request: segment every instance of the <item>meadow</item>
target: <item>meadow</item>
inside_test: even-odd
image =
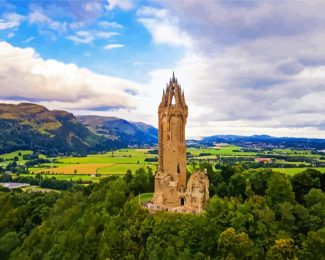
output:
[[[158,155],[150,154],[148,153],[149,149],[121,149],[113,152],[109,152],[101,154],[90,155],[83,157],[61,157],[53,158],[56,162],[49,164],[43,164],[38,167],[28,168],[31,173],[53,174],[72,175],[77,175],[79,176],[83,174],[88,175],[118,175],[125,174],[127,170],[131,170],[134,173],[138,169],[142,167],[150,167],[155,171],[157,163],[144,161],[147,158],[154,158]]]
[[[60,166],[58,167],[46,168],[45,173],[58,174],[97,174],[99,169],[104,168],[106,168],[112,166],[112,164],[104,163],[88,163],[84,164],[76,164]],[[44,173],[44,170],[38,170],[40,169],[33,171],[36,173]]]
[[[48,158],[53,163],[45,163],[28,168],[29,172],[33,174],[42,174],[48,177],[54,177],[59,180],[64,180],[81,181],[85,182],[92,181],[97,182],[102,178],[109,175],[124,175],[127,170],[131,170],[134,174],[137,169],[150,167],[154,173],[157,168],[157,162],[152,162],[153,158],[157,157],[157,154],[149,153],[150,149],[119,149],[121,150],[112,151],[100,154],[92,154],[82,157],[78,157],[68,156],[64,157]],[[285,155],[289,157],[296,157],[312,158],[321,162],[320,155],[313,154],[308,150],[278,149],[254,152],[243,150],[238,146],[229,145],[221,147],[189,148],[187,150],[190,155],[187,167],[188,171],[193,172],[199,165],[195,162],[207,160],[215,162],[233,158],[235,160],[240,158],[244,161],[252,160],[262,155]],[[274,161],[280,164],[287,165],[287,167],[272,168],[272,170],[284,173],[288,175],[293,175],[302,171],[308,168],[312,168],[311,164],[302,162],[288,161],[278,159]],[[22,159],[23,155],[32,153],[32,151],[16,151],[16,152],[0,155],[5,161],[0,164],[4,168],[7,162],[18,156],[17,164],[24,165],[26,161]],[[313,167],[321,172],[325,172],[325,167]],[[45,155],[40,155],[39,158],[45,158]],[[304,165],[304,167],[297,168],[298,165]]]
[[[192,154],[194,156],[199,156],[199,155],[204,153],[207,154],[212,154],[208,156],[218,156],[216,155],[225,156],[255,156],[256,154],[256,152],[250,152],[240,151],[241,147],[233,145],[229,145],[221,147],[199,148],[188,148],[187,151],[188,152]]]
[[[299,173],[307,169],[311,168],[317,170],[321,172],[325,172],[325,167],[303,167],[301,168],[270,168],[274,171],[283,173],[287,175],[294,175]]]

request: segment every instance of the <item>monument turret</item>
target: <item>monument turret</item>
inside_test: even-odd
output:
[[[184,94],[173,73],[173,76],[163,93],[162,100],[159,106],[158,112],[159,124],[159,140],[158,151],[159,157],[158,174],[171,177],[171,181],[176,183],[178,189],[186,190],[186,152],[185,133],[185,129],[188,113],[188,108],[185,101]]]
[[[157,209],[165,209],[173,211],[186,211],[199,212],[205,205],[209,197],[208,189],[209,183],[206,173],[198,172],[192,174],[188,182],[186,178],[186,153],[185,130],[188,114],[188,107],[185,101],[185,97],[180,85],[175,77],[174,72],[173,75],[163,92],[162,99],[158,109],[158,129],[159,133],[158,148],[158,169],[155,178],[155,190],[152,202],[153,207]]]

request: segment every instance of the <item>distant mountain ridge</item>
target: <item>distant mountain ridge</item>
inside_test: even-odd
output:
[[[91,116],[77,116],[78,120],[85,126],[93,132],[97,134],[105,136],[114,140],[120,140],[125,143],[128,143],[129,146],[152,146],[157,144],[158,138],[158,130],[154,127],[150,125],[140,122],[131,122],[120,118],[90,115]]]
[[[210,146],[216,143],[228,143],[237,145],[242,146],[257,146],[262,147],[275,146],[282,147],[280,146],[287,147],[293,147],[303,149],[313,149],[320,150],[325,149],[325,139],[315,138],[310,138],[288,137],[275,137],[267,135],[254,135],[250,136],[228,135],[214,135],[212,136],[204,137],[200,140],[189,140],[188,143],[195,145],[205,145]]]

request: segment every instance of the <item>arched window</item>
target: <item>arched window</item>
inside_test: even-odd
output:
[[[176,104],[175,100],[175,96],[174,95],[172,96],[171,105],[175,105]]]
[[[182,197],[180,200],[180,205],[183,206],[185,205],[185,198]]]

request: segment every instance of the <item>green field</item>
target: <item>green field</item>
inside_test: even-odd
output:
[[[312,154],[311,150],[302,150],[284,149],[274,149],[271,151],[275,154],[283,155],[296,156],[310,157],[319,158],[320,156],[321,155]]]
[[[57,161],[64,163],[65,164],[74,164],[81,163],[79,164],[88,163],[113,163],[120,164],[118,163],[130,164],[145,163],[144,159],[147,158],[152,158],[156,156],[152,154],[148,154],[149,149],[122,149],[111,152],[108,152],[103,154],[89,155],[85,157],[69,157],[61,158]]]
[[[148,154],[149,149],[123,149],[112,152],[108,152],[102,154],[90,155],[83,157],[60,157],[56,158],[57,162],[50,164],[44,164],[39,167],[34,167],[29,169],[32,173],[43,172],[52,173],[56,172],[59,173],[61,168],[64,174],[74,174],[75,170],[77,170],[77,173],[90,174],[94,174],[94,173],[110,175],[118,174],[125,174],[129,168],[132,172],[142,167],[151,167],[154,171],[156,168],[156,163],[150,162],[145,162],[145,158],[153,158],[157,155]],[[92,168],[98,164],[98,168],[87,171],[87,170]],[[82,171],[82,167],[86,168]],[[107,163],[107,166],[103,165]]]
[[[20,159],[18,160],[22,160],[22,156],[17,155],[20,153],[22,154],[20,155],[32,154],[33,152],[29,150],[23,150],[21,151],[17,151],[5,154],[0,155],[0,158],[7,159],[12,159],[17,156]]]
[[[152,199],[153,195],[153,193],[144,193],[142,194],[141,194],[135,197],[134,199],[137,201],[139,201],[139,196],[140,198],[140,203],[148,202]]]
[[[58,180],[76,181],[90,181],[97,182],[103,177],[96,177],[94,176],[81,174],[77,175],[59,174],[44,174],[41,176],[49,178],[55,177]],[[30,177],[32,175],[30,174],[20,174],[20,176],[26,177]]]
[[[284,173],[288,175],[294,175],[303,171],[309,168],[317,170],[321,172],[325,172],[325,167],[308,167],[304,168],[270,168],[274,171]]]
[[[187,152],[190,152],[193,156],[197,156],[202,153],[207,153],[212,154],[208,156],[210,157],[211,155],[214,156],[214,157],[218,155],[225,156],[254,156],[257,154],[254,152],[250,152],[240,151],[241,147],[232,145],[227,145],[229,146],[226,146],[218,148],[214,147],[208,148],[189,148],[188,147]]]
[[[93,154],[82,157],[71,157],[73,156],[50,158],[56,160],[52,163],[48,163],[34,166],[28,169],[30,173],[40,173],[49,177],[54,177],[59,180],[86,181],[92,181],[97,182],[103,177],[110,175],[121,175],[125,174],[127,170],[131,170],[134,174],[137,169],[150,167],[154,173],[157,168],[157,162],[146,162],[145,158],[155,158],[158,154],[148,154],[149,149],[121,149],[100,154]],[[241,147],[232,145],[220,147],[192,148],[186,150],[192,155],[186,169],[191,172],[197,168],[199,164],[195,161],[209,160],[212,164],[218,160],[222,161],[228,158],[234,158],[235,162],[237,157],[245,161],[249,159],[251,160],[262,154],[285,155],[299,157],[311,157],[319,161],[319,155],[314,155],[308,150],[303,151],[299,150],[285,149],[279,149],[260,151],[258,156],[256,152],[251,152],[241,151]],[[1,155],[0,157],[8,161],[0,163],[0,166],[5,167],[9,160],[13,160],[15,156],[19,157],[19,164],[24,164],[25,162],[22,158],[22,156],[18,156],[19,152],[23,155],[32,153],[32,151],[18,151]],[[286,174],[291,175],[301,172],[307,168],[311,168],[308,162],[304,168],[271,168],[275,171],[282,172]],[[301,162],[279,160],[274,161],[284,165],[299,165],[305,163]],[[324,173],[325,167],[316,167],[316,169]],[[101,177],[96,177],[95,173],[100,175]],[[44,154],[39,157],[45,158]]]

